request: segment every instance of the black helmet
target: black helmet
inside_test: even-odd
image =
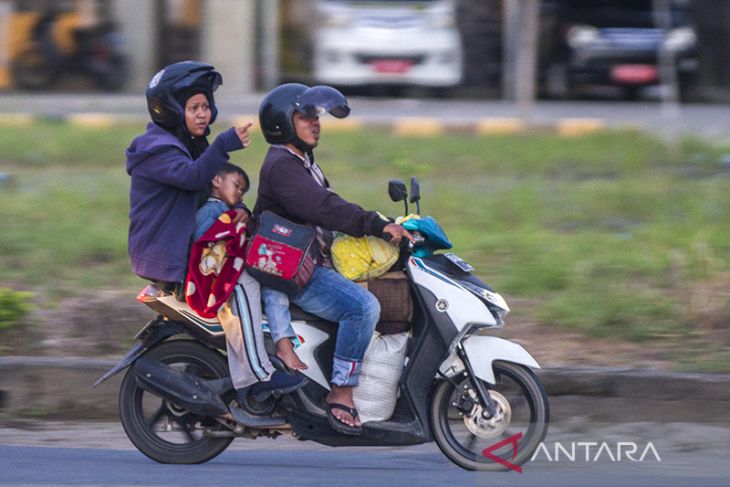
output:
[[[211,124],[215,121],[218,111],[213,98],[213,93],[222,83],[222,76],[211,65],[196,61],[184,61],[168,65],[157,73],[150,81],[145,94],[150,115],[153,122],[161,127],[171,129],[184,124],[184,107],[179,101],[177,97],[184,93],[192,93],[196,90],[205,94],[210,104],[211,114]]]
[[[328,86],[319,86],[309,87],[303,84],[295,83],[287,83],[276,87],[268,93],[262,101],[259,108],[259,122],[266,141],[271,144],[284,144],[298,141],[292,121],[292,117],[295,111],[301,112],[308,116],[318,116],[327,112],[338,118],[345,118],[351,112],[346,99],[338,90]]]

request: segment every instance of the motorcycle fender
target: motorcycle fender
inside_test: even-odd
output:
[[[532,368],[540,368],[538,362],[519,344],[497,337],[473,335],[466,338],[462,343],[463,348],[476,376],[490,384],[496,384],[493,368],[493,361],[503,361],[523,365]],[[454,351],[442,364],[440,371],[448,376],[463,371],[464,365]]]
[[[91,388],[95,388],[133,363],[150,348],[170,337],[182,332],[183,328],[173,322],[160,322],[156,320],[151,320],[137,335],[142,341],[135,343],[121,360],[96,381]]]

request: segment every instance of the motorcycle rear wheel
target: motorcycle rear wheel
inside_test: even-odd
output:
[[[125,375],[120,388],[119,403],[120,419],[125,432],[130,440],[143,454],[160,463],[179,464],[196,464],[206,462],[223,452],[234,438],[209,438],[202,433],[207,430],[217,431],[226,429],[214,419],[195,415],[142,389],[137,385],[134,366]],[[162,362],[205,379],[214,379],[228,376],[227,361],[218,353],[196,342],[189,340],[173,340],[162,344],[145,353],[144,357]]]
[[[549,421],[549,404],[543,387],[530,369],[519,365],[503,362],[494,362],[496,384],[492,385],[482,381],[501,411],[505,420],[491,423],[481,419],[481,408],[470,380],[463,375],[452,382],[445,380],[436,386],[431,404],[431,423],[435,441],[441,450],[452,462],[468,470],[491,471],[506,470],[510,467],[486,456],[484,451],[500,442],[504,442],[503,447],[487,451],[516,467],[529,460],[546,435]]]

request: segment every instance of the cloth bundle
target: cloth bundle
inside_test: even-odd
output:
[[[246,245],[245,223],[234,224],[235,210],[222,213],[209,229],[193,244],[189,258],[185,297],[187,303],[196,313],[205,318],[215,318],[218,310],[226,301],[233,290],[243,270]]]

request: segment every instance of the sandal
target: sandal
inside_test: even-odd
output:
[[[352,408],[339,403],[326,403],[328,420],[331,427],[335,431],[343,434],[356,436],[362,434],[362,426],[351,426],[343,422],[334,415],[333,410],[336,409],[342,410],[346,412],[355,420],[359,414],[357,410],[353,407]]]

